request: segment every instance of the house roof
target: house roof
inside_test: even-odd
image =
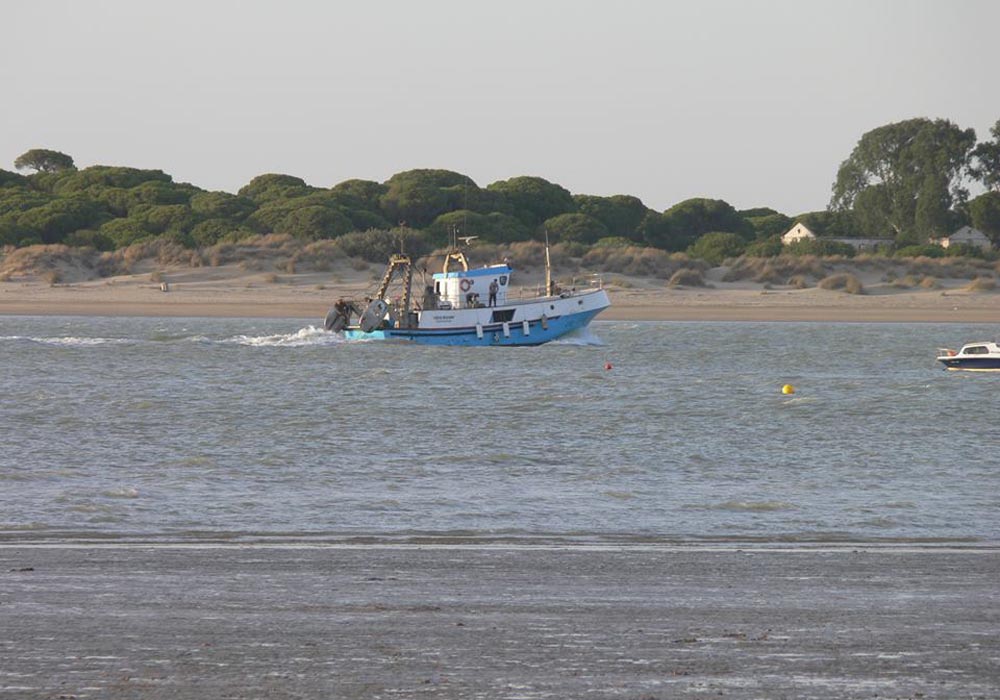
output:
[[[951,234],[949,238],[957,236],[967,236],[988,238],[983,232],[968,225],[965,225],[960,228]]]
[[[816,237],[817,234],[813,231],[806,225],[800,222],[796,222],[793,226],[784,233],[783,236],[790,233],[798,228],[800,228]]]

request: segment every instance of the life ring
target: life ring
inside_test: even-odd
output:
[[[463,278],[460,283],[460,287],[463,292],[468,292],[472,285],[472,281],[467,278]]]

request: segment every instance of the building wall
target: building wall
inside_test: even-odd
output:
[[[943,248],[947,248],[954,244],[962,244],[974,246],[984,250],[990,250],[993,242],[980,231],[967,226],[960,229],[950,236],[940,239],[939,243]]]
[[[804,225],[800,223],[798,223],[782,236],[782,243],[786,245],[804,239],[815,239],[816,235]]]

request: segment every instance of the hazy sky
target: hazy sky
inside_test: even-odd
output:
[[[88,1],[17,0],[3,3],[0,48],[0,167],[12,169],[15,157],[32,147],[52,148],[72,155],[79,167],[102,164],[157,168],[200,187],[234,192],[259,173],[289,173],[324,188],[351,177],[383,181],[396,172],[416,168],[446,168],[469,175],[480,185],[519,175],[538,175],[580,194],[633,194],[658,210],[695,195],[724,199],[738,208],[769,205],[791,215],[826,207],[837,169],[864,132],[890,122],[920,116],[949,119],[984,139],[1000,115],[1000,3],[995,0],[770,0],[558,1],[540,0],[306,1],[124,0]]]

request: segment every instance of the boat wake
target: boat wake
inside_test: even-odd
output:
[[[65,336],[42,337],[28,336],[0,336],[0,341],[19,342],[73,348],[90,348],[110,345],[192,343],[196,344],[253,347],[280,347],[289,348],[335,346],[350,342],[368,342],[367,339],[349,340],[343,334],[330,332],[320,327],[310,325],[292,332],[257,335],[240,334],[226,337],[210,337],[200,333],[192,334],[172,334],[154,333],[151,337],[125,338]],[[582,328],[554,341],[553,345],[588,346],[604,346],[603,341],[588,328]]]
[[[25,342],[54,346],[73,347],[93,347],[105,345],[118,345],[135,342],[128,339],[120,338],[88,337],[78,337],[74,336],[66,337],[40,337],[18,336],[0,336],[0,341]]]
[[[291,333],[256,336],[239,335],[222,341],[223,343],[255,347],[300,347],[337,345],[345,342],[344,337],[340,334],[329,332],[311,325]]]
[[[26,343],[69,348],[93,348],[112,345],[174,344],[174,343],[260,347],[295,347],[324,346],[340,344],[346,342],[342,335],[329,332],[311,325],[293,332],[262,335],[251,335],[243,334],[226,337],[213,338],[202,334],[169,334],[155,333],[149,337],[125,337],[119,338],[105,337],[57,336],[46,337],[32,336],[0,336],[0,342]]]
[[[588,327],[577,330],[550,342],[549,345],[599,346],[602,346],[606,344]]]

